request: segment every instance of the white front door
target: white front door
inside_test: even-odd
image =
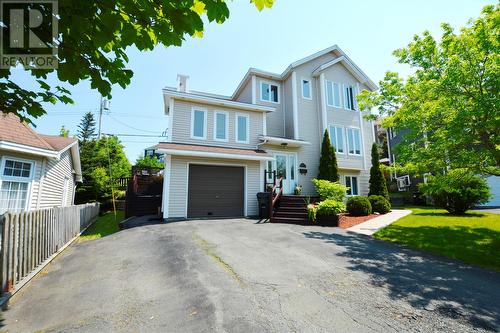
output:
[[[296,154],[278,153],[274,153],[275,160],[273,163],[273,170],[276,171],[276,176],[277,180],[282,177],[283,179],[283,188],[285,194],[294,194],[294,189],[297,183],[296,178]]]

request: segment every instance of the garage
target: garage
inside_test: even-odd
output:
[[[212,165],[198,165],[190,164],[188,176],[188,205],[187,214],[189,218],[212,217],[236,217],[244,215],[245,185],[245,167]]]

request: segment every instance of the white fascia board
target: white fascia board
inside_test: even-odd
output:
[[[174,156],[180,156],[199,157],[216,158],[229,159],[244,160],[265,161],[269,160],[273,161],[275,157],[269,156],[259,156],[239,154],[220,153],[214,152],[205,152],[185,150],[169,149],[163,149],[161,148],[156,151],[159,153],[166,154]]]
[[[274,107],[264,106],[233,101],[223,99],[219,99],[211,97],[199,96],[187,93],[168,91],[170,90],[164,90],[165,103],[168,99],[168,104],[170,104],[170,99],[174,99],[181,100],[191,101],[209,105],[222,106],[230,108],[234,108],[242,110],[250,111],[269,112],[273,112],[277,109]]]
[[[78,142],[79,141],[74,141],[76,142],[71,145],[71,154],[73,161],[73,165],[77,182],[83,182],[81,164]]]
[[[45,149],[14,143],[6,141],[0,141],[0,149],[3,149],[16,152],[23,153],[31,154],[35,155],[42,156],[54,159],[60,159],[60,152],[53,151]]]

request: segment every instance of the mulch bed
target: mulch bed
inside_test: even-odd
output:
[[[338,227],[345,229],[356,225],[367,221],[373,218],[380,216],[379,214],[373,214],[366,216],[353,216],[349,214],[345,213],[341,214],[339,214],[339,220]]]

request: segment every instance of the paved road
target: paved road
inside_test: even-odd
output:
[[[492,331],[500,329],[500,274],[482,270],[420,254],[361,235],[351,234],[343,230],[310,226],[259,224],[252,220],[223,220],[219,221],[194,221],[139,227],[123,231],[101,239],[77,244],[70,247],[12,301],[9,309],[3,313],[2,330],[13,332],[207,332],[448,332],[470,332]]]

